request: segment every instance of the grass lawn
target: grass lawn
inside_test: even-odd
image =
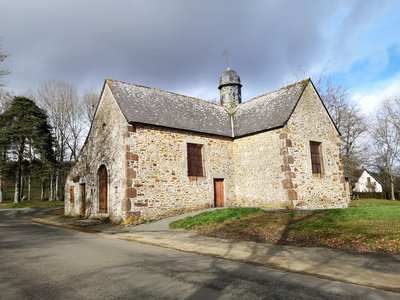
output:
[[[227,208],[205,213],[170,224],[172,228],[194,229],[203,234],[213,236],[238,240],[247,240],[277,244],[326,247],[361,252],[376,252],[396,254],[400,254],[400,201],[394,201],[368,199],[352,201],[348,209],[341,209],[306,211],[264,211],[252,208]]]
[[[63,207],[65,202],[61,201],[25,201],[20,203],[16,203],[16,204],[11,201],[0,202],[0,208],[46,208],[59,207]]]

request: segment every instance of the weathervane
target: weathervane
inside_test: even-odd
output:
[[[231,69],[230,68],[228,57],[229,49],[224,49],[223,55],[225,56],[227,67],[227,69]]]

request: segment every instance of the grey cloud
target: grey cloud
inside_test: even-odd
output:
[[[74,84],[80,89],[101,86],[105,77],[109,77],[124,81],[141,83],[177,92],[193,90],[200,86],[199,93],[217,97],[218,77],[226,67],[222,52],[225,47],[231,49],[229,59],[232,67],[238,71],[244,84],[243,91],[245,99],[278,87],[289,74],[294,74],[299,66],[310,71],[318,61],[325,60],[330,41],[326,40],[320,29],[321,24],[332,18],[338,5],[346,5],[344,1],[335,2],[314,0],[294,1],[249,1],[207,0],[195,1],[179,0],[161,1],[149,0],[127,1],[80,0],[60,1],[3,0],[0,16],[0,32],[4,46],[12,55],[9,60],[9,67],[13,72],[9,79],[9,87],[18,91],[37,86],[42,81],[49,79],[59,79]]]

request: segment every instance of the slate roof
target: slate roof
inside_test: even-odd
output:
[[[307,79],[255,98],[239,105],[232,118],[223,107],[203,100],[149,87],[112,80],[105,80],[125,117],[129,123],[142,123],[217,135],[231,137],[239,137],[284,126],[289,119],[310,79]]]
[[[243,136],[262,131],[284,126],[289,119],[296,106],[299,99],[309,80],[307,79],[266,94],[254,98],[239,105],[233,119],[233,124],[235,136]]]
[[[135,122],[185,130],[231,137],[232,131],[230,117],[224,108],[218,105],[203,100],[153,88],[111,80],[106,80],[113,94],[125,117],[129,123]]]

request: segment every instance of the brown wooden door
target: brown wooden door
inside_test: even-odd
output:
[[[85,184],[80,184],[80,216],[85,216],[86,206],[86,188]]]
[[[214,206],[217,207],[223,207],[224,205],[224,186],[223,179],[214,179]]]
[[[108,193],[108,179],[107,170],[106,168],[103,164],[99,169],[98,173],[99,181],[99,212],[103,213],[107,213]]]
[[[74,205],[75,191],[74,186],[70,186],[69,192],[70,194],[70,202],[73,206]]]

